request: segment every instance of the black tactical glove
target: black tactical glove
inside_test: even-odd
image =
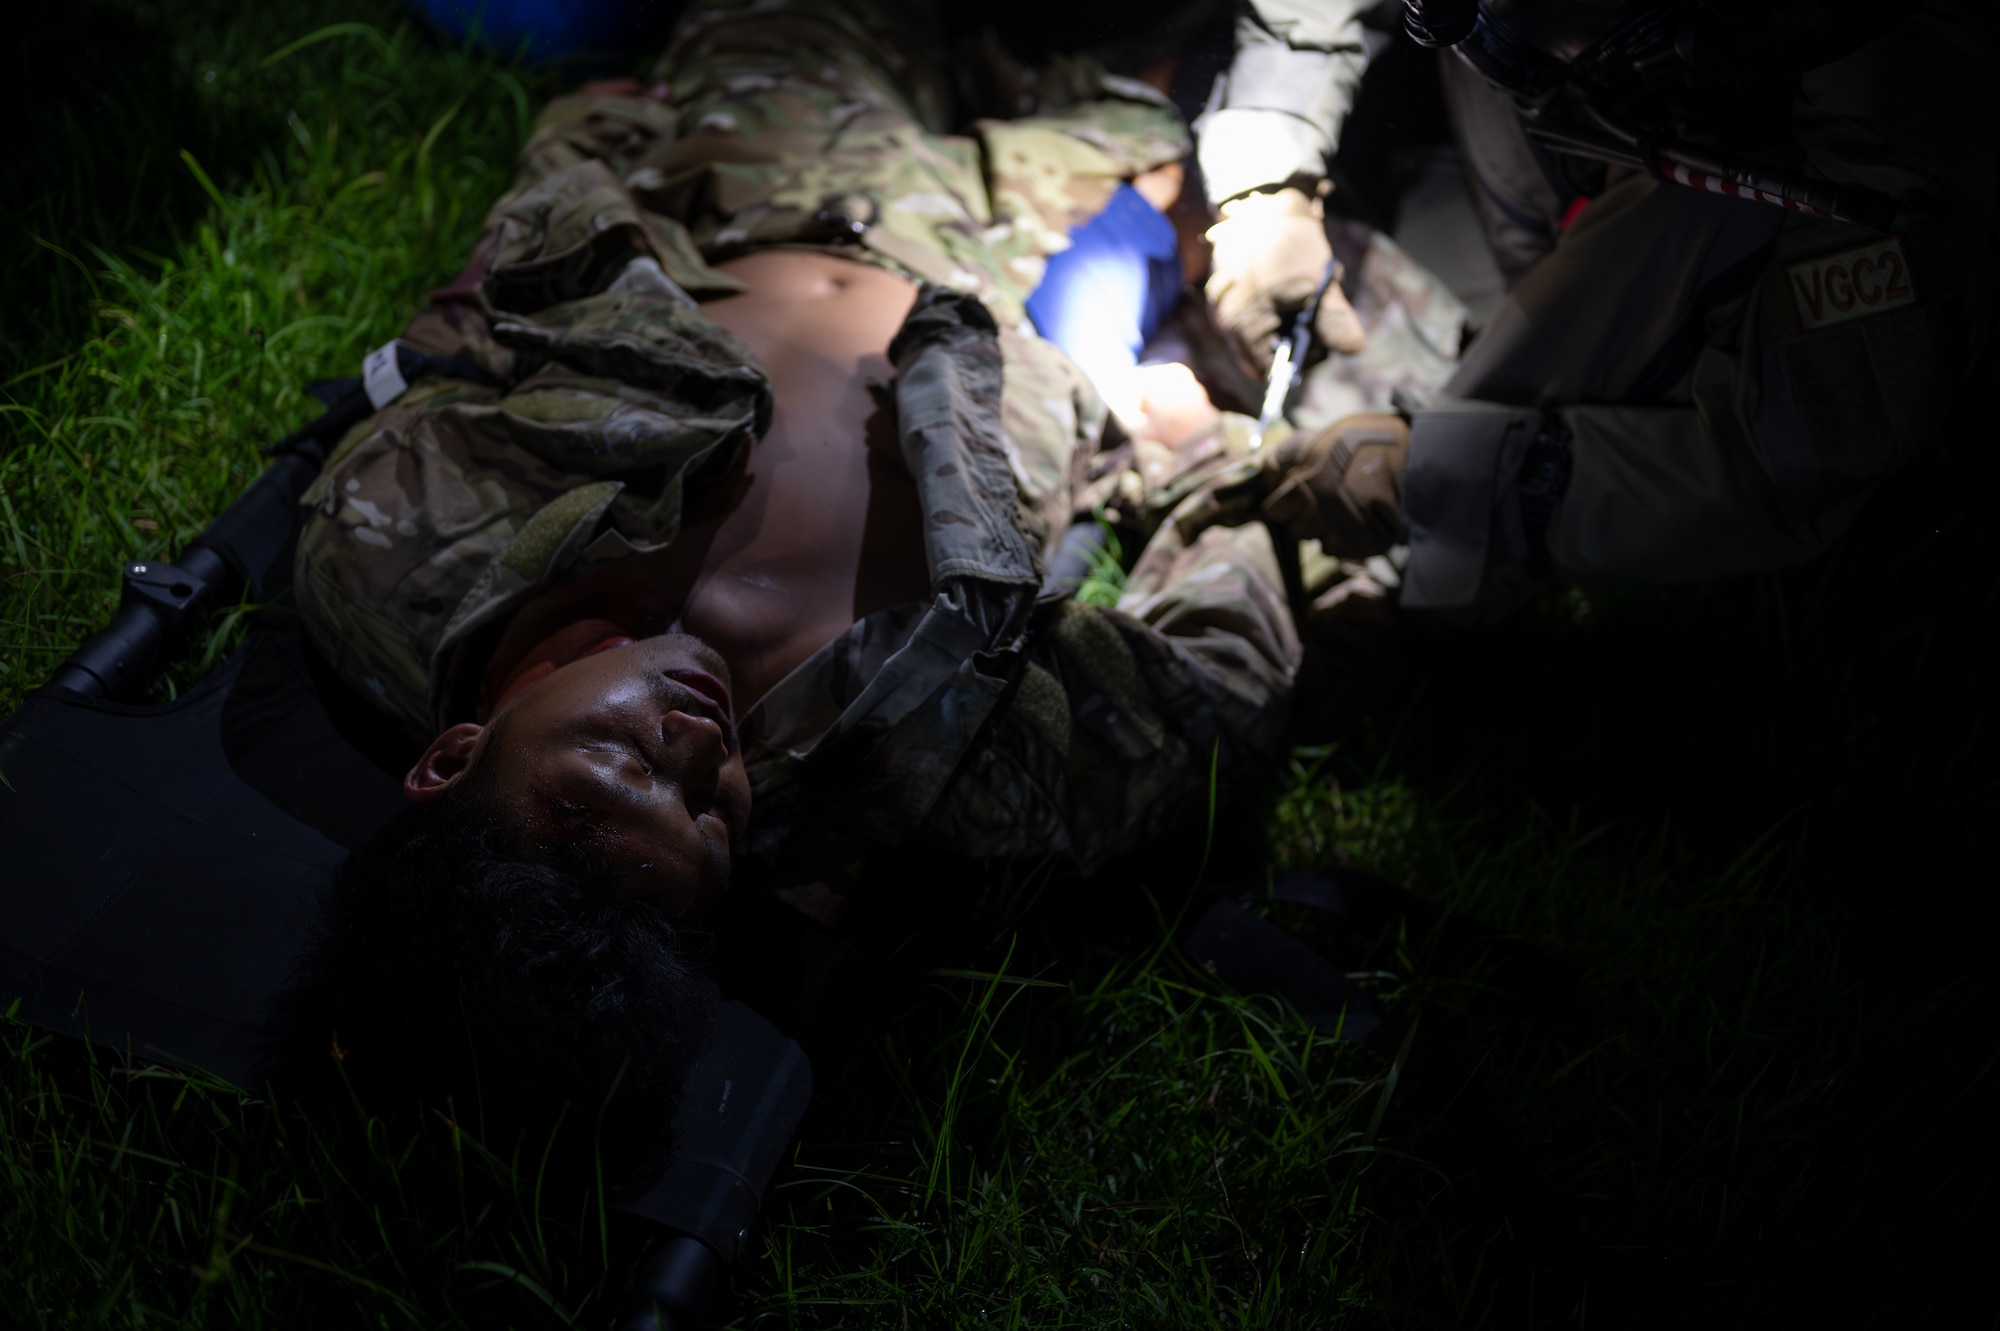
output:
[[[1400,416],[1384,413],[1365,413],[1348,416],[1315,434],[1295,433],[1273,447],[1264,465],[1269,487],[1263,506],[1265,516],[1296,540],[1316,539],[1328,556],[1357,561],[1386,551],[1407,538],[1401,495],[1410,445],[1410,427]]]

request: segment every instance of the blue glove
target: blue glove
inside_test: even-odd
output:
[[[1165,216],[1129,185],[1121,185],[1103,211],[1071,233],[1071,247],[1049,259],[1044,277],[1025,305],[1028,314],[1039,333],[1075,360],[1102,389],[1114,378],[1137,367],[1140,352],[1173,309],[1183,286],[1174,228]]]
[[[479,45],[507,56],[524,48],[529,64],[543,64],[578,56],[600,56],[616,52],[628,58],[678,6],[664,6],[639,0],[410,0],[411,8],[446,41],[461,45],[477,31]]]

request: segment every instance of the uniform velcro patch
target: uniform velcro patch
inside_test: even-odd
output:
[[[1787,267],[1788,281],[1801,327],[1807,331],[1817,331],[1916,304],[1918,298],[1900,237],[1892,237],[1804,260]]]

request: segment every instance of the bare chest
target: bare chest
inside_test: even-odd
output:
[[[774,394],[773,424],[734,475],[688,514],[678,537],[662,551],[625,560],[522,609],[496,653],[489,681],[505,677],[541,637],[573,619],[602,618],[638,634],[674,629],[701,636],[729,662],[740,707],[747,708],[812,654],[871,612],[929,595],[918,494],[900,454],[886,349],[915,298],[912,284],[880,270],[805,252],[766,251],[722,265],[750,284],[750,292],[703,305],[706,314],[745,343],[766,369]]]

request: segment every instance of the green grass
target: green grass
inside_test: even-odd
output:
[[[1405,885],[1424,906],[1365,934],[1336,934],[1297,910],[1277,915],[1423,1017],[1402,1063],[1323,1040],[1265,1005],[1230,995],[1162,944],[1201,851],[1139,867],[1091,890],[904,865],[915,897],[952,903],[820,1074],[815,1114],[735,1277],[735,1326],[1242,1327],[1924,1323],[1977,1299],[1978,1213],[1994,1184],[1993,948],[1980,928],[2000,793],[1993,762],[1995,674],[1985,642],[2000,594],[2000,543],[1974,507],[1995,479],[1989,428],[1968,416],[1829,559],[1799,572],[1690,589],[1569,598],[1485,637],[1414,641],[1392,662],[1334,662],[1310,687],[1296,767],[1262,800],[1238,800],[1215,829],[1208,879],[1255,880],[1272,868],[1344,864]],[[34,113],[6,167],[0,433],[0,709],[8,708],[113,607],[121,562],[172,553],[257,471],[260,447],[310,415],[304,382],[353,369],[458,262],[542,86],[422,42],[387,0],[342,7],[87,3],[51,15],[10,57]],[[489,1154],[443,1121],[406,1140],[356,1119],[331,1136],[231,1087],[141,1066],[6,1022],[0,1107],[0,1324],[12,1327],[595,1326],[609,1321],[637,1246],[593,1195],[537,1194],[535,1152]],[[333,22],[363,22],[272,62],[269,55]]]
[[[191,25],[139,7],[86,4],[77,25],[122,31],[139,22],[172,57],[90,71],[131,103],[98,117],[99,142],[66,105],[36,108],[50,132],[10,165],[9,282],[4,452],[0,452],[0,555],[8,585],[0,636],[0,706],[10,707],[115,606],[120,565],[176,552],[262,467],[261,448],[318,412],[303,390],[309,380],[353,371],[366,350],[394,335],[427,289],[456,268],[488,204],[508,179],[533,101],[519,77],[480,61],[433,52],[384,5],[369,24],[322,27],[302,8],[234,13],[220,5]],[[163,217],[110,176],[125,162],[159,199]],[[323,39],[284,55],[284,47],[316,31]],[[59,61],[83,54],[25,44]]]

